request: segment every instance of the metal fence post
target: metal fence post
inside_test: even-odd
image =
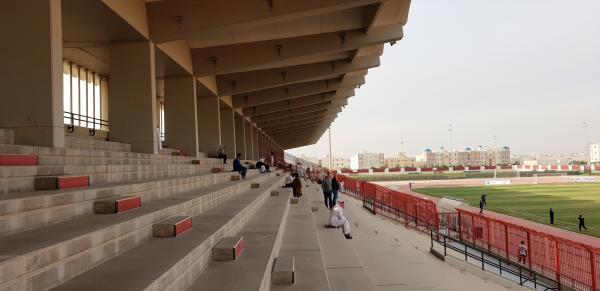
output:
[[[447,254],[446,240],[446,236],[443,236],[443,240],[444,252],[445,257]]]

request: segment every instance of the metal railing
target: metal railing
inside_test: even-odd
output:
[[[443,255],[447,257],[449,249],[463,256],[466,262],[475,260],[476,264],[480,266],[482,270],[486,270],[517,283],[522,286],[526,286],[535,290],[561,290],[561,286],[559,282],[534,270],[529,268],[525,265],[514,262],[487,250],[487,249],[471,245],[440,232],[431,229],[430,233],[431,245],[433,249],[435,243],[443,247]]]
[[[107,120],[71,112],[64,111],[64,119],[69,121],[68,126],[68,131],[73,134],[75,127],[75,122],[77,121],[81,127],[89,128],[89,135],[93,137],[96,133],[96,129],[108,128],[109,124]]]

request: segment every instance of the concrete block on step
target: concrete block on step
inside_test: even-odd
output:
[[[232,236],[230,237],[224,237],[212,250],[212,257],[213,261],[229,261],[236,260],[241,254],[245,248],[244,243],[243,236]]]
[[[0,166],[33,166],[38,165],[38,157],[34,155],[20,154],[0,154]]]
[[[51,190],[64,189],[85,187],[89,187],[89,176],[49,176],[45,177],[36,177],[34,181],[34,190]]]
[[[271,192],[271,196],[279,196],[279,191],[277,190],[272,190]]]
[[[111,198],[97,201],[94,202],[94,212],[97,214],[111,214],[118,213],[137,208],[141,207],[141,198],[134,196],[123,196],[119,197]]]
[[[212,168],[211,171],[211,173],[218,173],[222,172],[222,168]]]
[[[271,282],[273,285],[277,285],[294,284],[295,274],[295,260],[294,256],[283,256],[276,258],[274,263],[273,270],[271,276]]]
[[[154,237],[175,237],[190,229],[192,226],[192,218],[189,216],[175,216],[177,217],[172,217],[158,222],[153,225],[153,233]]]
[[[240,180],[240,176],[236,174],[237,175],[232,175],[231,177],[231,181],[236,181]]]
[[[291,197],[290,200],[290,204],[298,204],[298,200],[299,201],[297,197]]]
[[[260,184],[258,183],[252,183],[251,186],[251,188],[259,188],[260,186]]]
[[[280,173],[276,173],[276,176],[280,176]]]
[[[314,206],[312,208],[311,206],[311,211],[314,212],[318,212],[318,207]]]

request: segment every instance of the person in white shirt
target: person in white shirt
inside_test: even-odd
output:
[[[336,228],[341,226],[343,231],[344,236],[348,239],[352,239],[350,221],[343,215],[343,210],[345,203],[341,201],[331,208],[328,226]]]
[[[293,183],[294,178],[292,174],[293,173],[288,173],[288,175],[286,175],[285,180],[285,185],[282,187],[287,188],[291,188]]]
[[[343,193],[345,193],[344,180],[342,180],[339,184],[340,188],[340,192]]]
[[[518,248],[518,257],[519,263],[526,264],[526,260],[528,253],[527,245],[526,245],[524,241],[521,241]]]

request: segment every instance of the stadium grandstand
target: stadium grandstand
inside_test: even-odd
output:
[[[403,38],[403,28],[409,17],[410,0],[22,0],[1,2],[0,107],[0,291],[59,290],[85,291],[102,290],[309,290],[313,291],[426,289],[431,290],[600,290],[600,246],[596,239],[556,230],[502,215],[481,215],[460,201],[439,204],[440,200],[402,189],[396,190],[338,175],[345,185],[346,213],[351,221],[353,240],[327,222],[330,217],[317,180],[327,170],[284,151],[317,142],[364,83],[367,72],[380,65],[380,55]],[[301,199],[284,186],[290,171],[303,172]],[[526,263],[516,262],[516,241],[525,240],[532,252]]]

